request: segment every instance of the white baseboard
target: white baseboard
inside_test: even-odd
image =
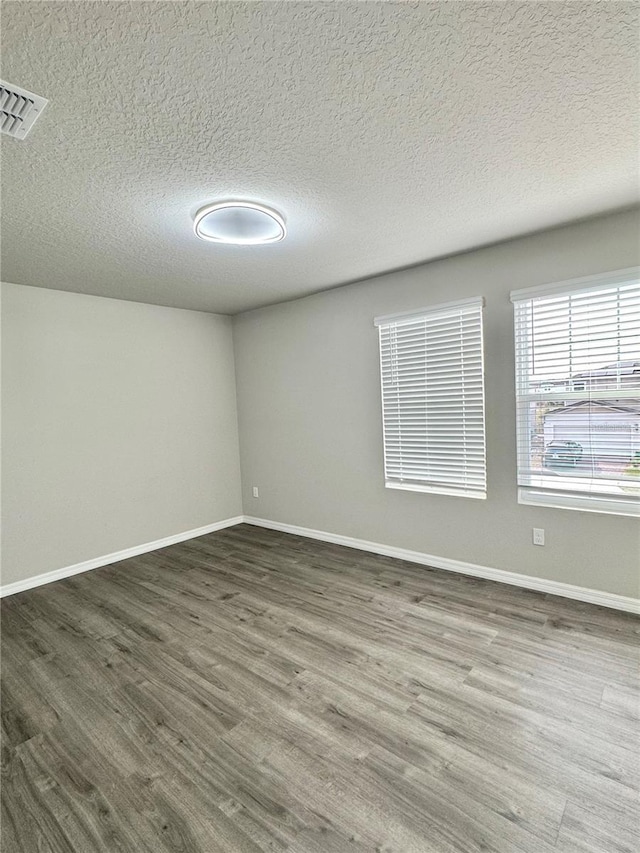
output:
[[[502,583],[633,613],[640,614],[640,599],[633,598],[537,577],[524,575],[447,558],[326,532],[249,516],[245,516],[244,521],[249,524],[309,538],[316,539],[357,549],[458,573],[495,581]]]
[[[244,516],[237,516],[150,542],[38,575],[19,581],[0,586],[0,598],[30,589],[133,557],[229,527],[244,522]]]
[[[0,597],[14,594],[184,541],[242,523],[248,524],[327,542],[458,573],[490,580],[536,591],[560,596],[623,611],[640,614],[640,600],[602,591],[488,567],[346,536],[250,516],[237,516],[137,546],[35,576],[0,587]]]

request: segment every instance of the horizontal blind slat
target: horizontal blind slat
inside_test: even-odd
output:
[[[574,285],[569,293],[560,292],[514,300],[517,391],[516,407],[518,483],[528,489],[631,499],[635,489],[640,500],[640,281],[595,288],[591,281],[582,293]],[[639,392],[637,400],[630,392],[635,389]],[[545,400],[545,391],[554,394]]]
[[[450,310],[446,315],[436,312],[432,318],[427,311],[422,316],[379,325],[379,331],[385,458],[385,478],[387,482],[406,483],[425,483],[465,491],[484,492],[486,479],[484,424],[484,389],[482,339],[482,305],[479,299],[476,305],[464,305],[464,310]]]

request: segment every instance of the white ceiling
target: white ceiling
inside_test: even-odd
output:
[[[7,281],[195,309],[233,313],[638,202],[638,5],[626,2],[164,2],[30,2],[3,2],[3,79],[49,98],[51,102],[25,142],[2,137],[3,233],[2,278]],[[234,247],[201,242],[192,233],[192,218],[199,206],[220,199],[249,199],[277,207],[287,218],[288,236],[282,243],[259,247]]]

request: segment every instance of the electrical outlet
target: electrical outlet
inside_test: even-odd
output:
[[[253,486],[252,493],[254,498],[259,498],[259,490],[257,486]]]
[[[538,528],[533,528],[533,545],[544,546],[545,544],[545,533],[544,529]]]

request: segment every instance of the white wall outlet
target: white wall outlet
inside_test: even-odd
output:
[[[533,545],[544,546],[545,544],[545,533],[544,529],[538,528],[533,528]]]
[[[253,486],[252,491],[253,497],[255,498],[259,498],[259,490],[257,486]]]

